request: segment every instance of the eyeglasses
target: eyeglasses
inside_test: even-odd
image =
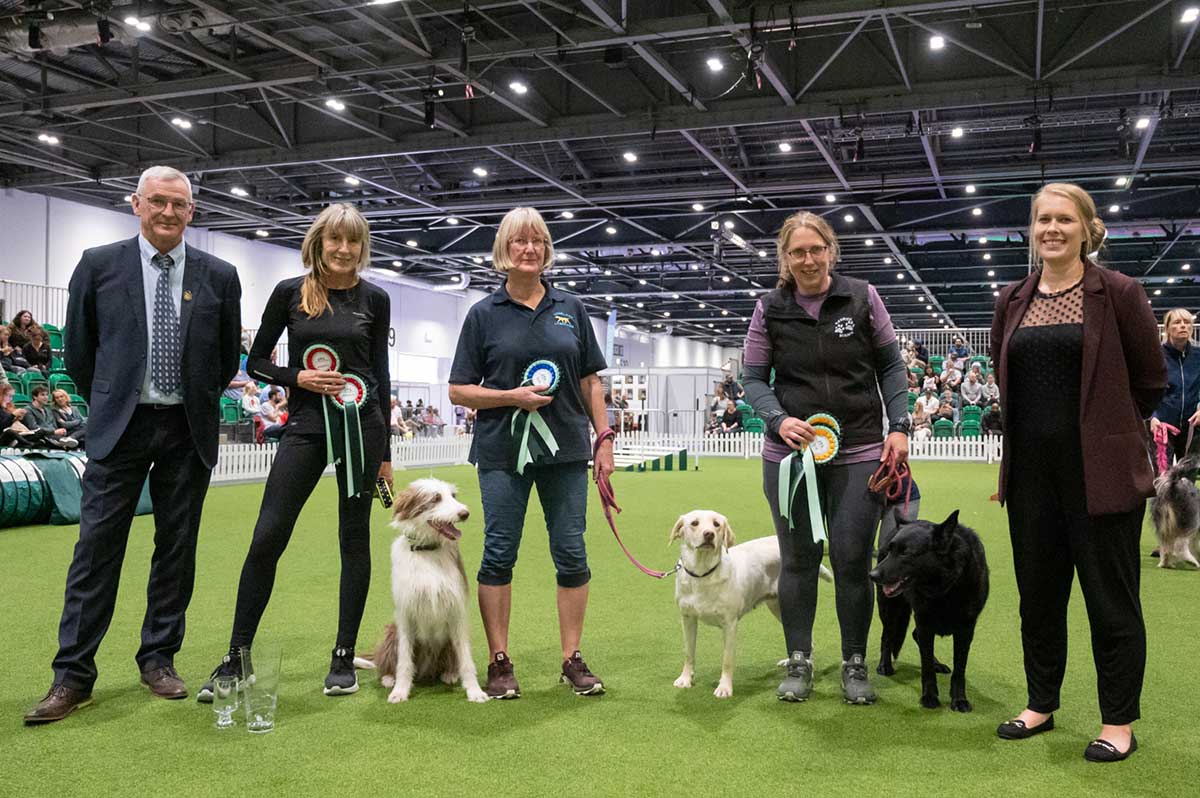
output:
[[[154,197],[142,198],[155,212],[163,212],[169,204],[175,212],[181,214],[186,212],[195,204],[189,200],[172,199],[172,200],[159,196],[152,196]]]
[[[536,249],[544,249],[548,244],[547,239],[537,238],[532,239],[521,237],[510,239],[510,245],[514,245],[522,249],[528,246],[532,246]]]
[[[793,260],[800,262],[804,261],[807,256],[811,256],[815,260],[821,258],[829,251],[830,247],[826,245],[817,245],[806,249],[804,248],[797,248],[787,251],[787,256]]]

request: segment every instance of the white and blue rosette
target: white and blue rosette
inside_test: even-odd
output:
[[[806,421],[815,431],[815,438],[799,452],[790,452],[780,463],[778,482],[780,516],[789,520],[789,528],[794,528],[792,509],[795,495],[802,480],[806,486],[810,525],[814,544],[827,540],[820,503],[816,472],[816,466],[830,463],[840,451],[841,425],[831,414],[820,412],[810,416]]]
[[[511,436],[517,447],[517,473],[523,474],[525,467],[545,456],[552,456],[557,453],[559,446],[549,427],[536,409],[527,411],[516,407],[511,415],[510,428]],[[562,370],[554,361],[547,359],[538,359],[529,364],[523,371],[520,386],[530,386],[544,388],[544,395],[552,395],[561,384]]]

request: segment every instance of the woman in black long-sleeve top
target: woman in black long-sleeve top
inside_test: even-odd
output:
[[[240,666],[238,649],[250,646],[272,591],[277,563],[289,540],[299,513],[328,463],[327,447],[333,447],[337,468],[341,571],[338,632],[324,689],[326,696],[356,693],[358,686],[353,664],[354,648],[370,582],[369,525],[374,477],[392,478],[386,409],[390,385],[387,349],[391,302],[385,290],[359,279],[359,272],[369,261],[369,227],[362,214],[347,204],[334,204],[324,210],[309,229],[302,244],[302,259],[308,275],[279,282],[269,299],[246,364],[250,376],[290,388],[289,417],[266,484],[259,516],[240,580],[229,653],[212,675],[236,675]],[[350,396],[360,400],[362,459],[357,459],[357,446],[349,445],[339,454],[339,441],[344,438],[342,411],[326,398]],[[284,328],[288,331],[289,365],[275,366],[270,356]],[[197,700],[212,701],[212,679],[203,686]],[[353,427],[352,415],[346,413],[344,424]]]

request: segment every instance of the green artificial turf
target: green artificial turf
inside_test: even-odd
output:
[[[625,561],[592,500],[588,540],[593,579],[583,654],[609,688],[602,698],[577,698],[557,682],[560,659],[554,607],[554,579],[539,505],[533,500],[514,588],[511,652],[523,690],[521,700],[470,705],[459,688],[418,686],[407,705],[389,705],[373,674],[362,673],[363,691],[335,700],[320,693],[335,629],[338,574],[334,481],[324,479],[298,522],[259,635],[286,648],[278,729],[265,737],[214,730],[209,706],[152,698],[138,682],[135,664],[153,530],[149,517],[134,520],[115,618],[99,654],[95,704],[50,727],[22,728],[21,716],[48,688],[66,571],[77,532],[72,526],[0,529],[0,583],[3,587],[0,720],[0,796],[111,795],[201,796],[584,795],[715,795],[912,796],[937,795],[1194,796],[1197,772],[1198,573],[1159,570],[1145,557],[1142,592],[1149,635],[1149,660],[1138,733],[1142,750],[1120,766],[1085,764],[1081,751],[1100,726],[1086,620],[1078,590],[1072,602],[1070,659],[1056,731],[1021,743],[999,741],[993,729],[1024,706],[1024,685],[1011,558],[1004,512],[994,501],[995,466],[921,462],[914,467],[923,491],[922,516],[938,520],[955,508],[985,539],[992,571],[992,594],[978,628],[967,677],[974,714],[919,709],[916,647],[907,643],[894,678],[872,677],[881,697],[874,707],[847,706],[840,701],[838,640],[832,586],[822,583],[815,635],[816,691],[804,705],[784,704],[773,697],[785,648],[777,621],[761,608],[740,625],[734,698],[719,701],[711,695],[719,674],[720,631],[701,627],[695,689],[673,688],[682,661],[672,581],[646,578]],[[701,471],[618,474],[613,481],[625,511],[618,521],[628,544],[646,564],[666,569],[675,560],[667,535],[678,513],[701,506],[724,512],[742,541],[771,531],[756,460],[705,458]],[[175,663],[194,692],[226,649],[239,573],[261,497],[262,485],[214,488],[208,493],[186,643]],[[373,582],[359,647],[368,648],[389,616],[388,515],[375,507]],[[429,473],[459,483],[460,496],[474,511],[461,540],[471,580],[479,560],[482,522],[473,470],[459,467],[399,473],[398,483]],[[473,656],[482,672],[487,650],[477,615],[471,613]],[[878,621],[872,627],[869,657],[873,669],[878,654]],[[938,650],[949,661],[951,644],[943,639]]]

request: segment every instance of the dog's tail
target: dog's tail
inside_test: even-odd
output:
[[[397,629],[395,623],[389,623],[384,628],[384,637],[376,646],[372,657],[355,656],[354,661],[355,668],[377,670],[386,675],[394,674],[397,661]]]
[[[832,572],[823,564],[819,566],[819,577],[823,580],[831,583],[834,581]]]

